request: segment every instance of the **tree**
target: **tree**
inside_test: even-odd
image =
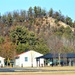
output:
[[[43,9],[41,11],[42,16],[46,16],[46,11],[47,10]]]
[[[37,7],[37,11],[38,17],[41,17],[41,7]]]
[[[72,29],[70,27],[66,27],[64,31],[65,33],[70,34],[72,33]]]
[[[44,43],[40,42],[39,44],[35,45],[35,50],[41,53],[45,54],[49,53],[49,49],[47,45]]]
[[[1,45],[0,43],[0,55],[7,59],[7,58],[12,59],[14,59],[15,54],[16,56],[16,52],[15,48],[16,50],[16,45],[13,44],[7,36],[5,40]]]
[[[32,17],[33,15],[33,10],[31,6],[28,11],[28,17]]]
[[[51,8],[49,12],[49,17],[52,17],[53,15],[53,9]]]
[[[74,27],[75,29],[75,20],[72,25],[72,27]]]
[[[72,19],[71,18],[67,16],[65,20],[65,23],[71,26],[72,24]]]
[[[35,5],[34,10],[34,15],[36,19],[37,16],[37,7]]]
[[[22,10],[21,9],[20,14],[19,19],[20,17],[19,21],[21,22],[24,22],[26,18],[26,11]]]
[[[46,13],[45,10],[42,10],[41,7],[36,7],[35,5],[34,9],[34,13],[35,19],[37,17],[41,17],[43,15],[44,17]]]
[[[18,54],[24,52],[28,50],[31,50],[30,45],[28,43],[24,44],[25,43],[19,43],[17,46],[16,50]]]
[[[13,18],[15,22],[18,22],[19,16],[19,11],[14,11],[13,14]]]
[[[19,26],[17,26],[16,29],[12,30],[10,33],[11,40],[18,45],[20,43],[26,43],[28,39],[27,36],[28,38],[28,31],[25,27]]]
[[[29,32],[25,27],[19,26],[17,27],[13,30],[10,32],[10,36],[13,43],[14,42],[17,46],[17,53],[23,52],[29,49],[31,49],[35,50],[39,52],[45,53],[49,52],[48,47],[47,47],[45,42],[42,42],[44,41],[39,38],[35,36],[37,35],[34,34],[34,32]]]
[[[5,40],[3,36],[0,36],[0,44],[2,44]]]
[[[60,36],[53,35],[51,36],[50,37],[47,41],[47,44],[50,49],[50,52],[55,54],[56,53],[62,53],[63,51],[62,50],[63,44],[58,37]]]
[[[5,15],[3,15],[2,18],[2,23],[5,24],[6,24],[7,20],[7,16]]]
[[[7,25],[10,26],[12,25],[13,21],[12,15],[13,14],[9,13],[7,15]]]

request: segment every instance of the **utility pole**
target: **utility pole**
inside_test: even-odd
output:
[[[60,59],[60,53],[58,54],[59,62],[59,67],[60,65],[60,61],[61,57]]]

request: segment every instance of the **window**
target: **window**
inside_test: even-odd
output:
[[[28,57],[25,57],[25,61],[27,62],[28,61]]]
[[[1,64],[1,59],[0,62]]]

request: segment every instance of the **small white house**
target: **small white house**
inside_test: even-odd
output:
[[[37,62],[36,57],[42,56],[43,54],[37,52],[32,50],[29,50],[29,51],[22,53],[16,56],[15,61],[15,66],[24,67],[33,67],[44,66],[44,59],[39,59]]]
[[[3,66],[4,68],[4,59],[6,59],[0,56],[0,67]]]

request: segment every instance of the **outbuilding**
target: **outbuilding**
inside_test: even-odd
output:
[[[4,59],[6,59],[0,56],[0,67],[4,67]]]
[[[24,52],[20,54],[15,57],[15,66],[24,67],[32,67],[43,66],[44,64],[44,59],[42,58],[38,60],[35,59],[38,57],[42,56],[44,55],[40,53],[33,50],[29,50],[29,51]]]

